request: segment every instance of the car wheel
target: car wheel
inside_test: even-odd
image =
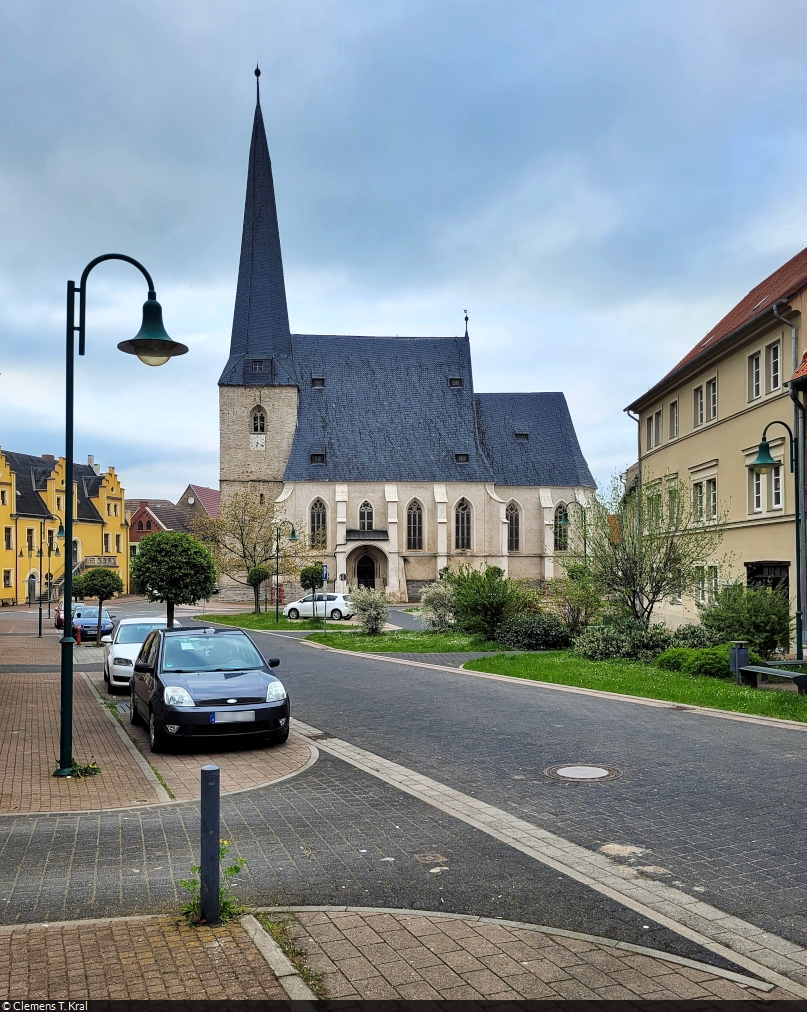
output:
[[[109,673],[105,671],[105,677],[108,695],[116,694],[116,691]]]
[[[131,726],[138,726],[141,722],[141,718],[136,706],[134,685],[130,685],[130,704],[129,721]]]
[[[164,730],[161,722],[156,719],[152,710],[149,715],[149,744],[151,752],[156,753],[160,753],[165,751],[167,747],[167,736]]]
[[[109,675],[106,664],[105,663],[103,670],[103,678],[107,685],[109,684]]]
[[[330,616],[332,620],[337,621],[342,620],[342,612],[338,609],[333,609]]]
[[[299,617],[299,611],[296,609],[290,609],[288,613],[288,618],[292,620],[297,620]]]
[[[279,737],[275,733],[266,736],[264,742],[266,746],[271,746],[287,742],[289,735],[289,726],[287,725],[285,730]]]

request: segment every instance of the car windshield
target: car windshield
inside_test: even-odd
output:
[[[207,671],[225,671],[261,667],[263,663],[260,655],[250,640],[244,635],[232,634],[210,635],[188,633],[187,635],[166,637],[164,651],[163,670],[177,673]]]
[[[161,622],[131,624],[121,625],[118,630],[115,642],[119,644],[133,644],[142,643],[150,632],[154,629],[160,628],[165,626],[165,622]]]
[[[97,620],[98,616],[98,607],[81,607],[80,609],[76,609],[73,614],[75,618],[89,619],[93,619]],[[107,610],[104,608],[102,615],[102,621],[109,623],[111,622],[111,618]]]

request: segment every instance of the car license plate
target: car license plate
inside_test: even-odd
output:
[[[210,714],[211,723],[255,722],[255,711],[230,711],[215,712]]]

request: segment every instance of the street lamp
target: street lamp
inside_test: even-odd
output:
[[[568,538],[568,529],[571,523],[569,516],[569,509],[572,505],[576,507],[581,511],[582,521],[583,545],[583,551],[584,565],[587,565],[587,516],[586,507],[581,503],[576,500],[572,500],[565,506],[565,511],[558,523],[567,531],[567,540]]]
[[[276,625],[279,624],[279,567],[280,545],[280,537],[282,529],[288,524],[291,528],[291,532],[288,540],[295,543],[298,539],[293,525],[290,521],[284,520],[275,528],[276,536],[276,563],[275,586],[276,608]]]
[[[120,260],[131,264],[141,272],[148,285],[147,301],[143,305],[142,325],[137,335],[130,340],[119,343],[118,348],[125,353],[136,355],[145,365],[158,366],[165,364],[170,358],[187,353],[188,347],[171,339],[164,329],[161,310],[150,274],[139,262],[128,256],[120,254],[106,254],[92,260],[84,269],[79,286],[72,281],[67,281],[66,348],[66,408],[65,495],[64,535],[65,543],[65,572],[64,579],[65,623],[61,643],[61,715],[59,764],[53,775],[59,777],[71,777],[73,764],[72,747],[73,680],[72,595],[73,462],[74,396],[74,341],[76,331],[79,336],[79,356],[85,355],[86,290],[89,273],[99,264],[108,260]],[[75,325],[75,294],[79,293],[79,324]]]
[[[781,425],[787,430],[789,438],[790,458],[790,471],[794,474],[795,496],[794,513],[796,549],[796,632],[797,660],[803,660],[802,603],[802,587],[801,576],[802,568],[800,531],[801,527],[800,474],[798,450],[798,441],[789,425],[783,421],[774,420],[766,425],[758,449],[757,457],[749,466],[759,475],[769,474],[774,468],[781,465],[771,455],[769,442],[765,436],[771,425]]]
[[[52,556],[59,558],[61,554],[57,543],[49,541],[47,546],[48,568],[47,578],[48,592],[48,611],[47,618],[51,619],[51,604],[52,582],[51,563],[50,561]],[[60,526],[59,530],[63,533],[63,528]],[[56,536],[58,537],[58,531]]]

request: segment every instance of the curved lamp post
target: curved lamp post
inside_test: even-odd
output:
[[[559,523],[566,531],[568,540],[568,529],[571,525],[571,521],[569,517],[569,509],[573,504],[581,511],[582,521],[583,551],[584,565],[587,565],[587,515],[586,508],[583,504],[576,500],[572,500],[565,505],[565,512]]]
[[[276,606],[276,625],[279,624],[279,566],[280,544],[280,538],[281,530],[288,524],[291,528],[291,532],[289,536],[289,542],[296,542],[298,539],[293,524],[289,521],[283,521],[275,528],[276,534],[276,572],[275,576],[276,584],[275,588]]]
[[[766,425],[758,449],[757,458],[749,465],[757,474],[766,475],[781,463],[773,458],[770,451],[770,445],[766,437],[768,429],[773,425],[781,425],[787,430],[789,438],[790,458],[790,471],[794,474],[795,494],[795,506],[794,511],[796,550],[796,634],[797,660],[803,660],[803,631],[801,562],[801,523],[800,474],[798,448],[798,441],[789,425],[783,421],[774,420]]]
[[[64,634],[61,640],[61,713],[59,765],[53,775],[59,777],[72,776],[73,659],[72,614],[72,592],[73,464],[74,368],[74,340],[76,331],[79,336],[79,355],[85,355],[86,289],[89,273],[99,264],[108,260],[120,260],[131,264],[141,272],[148,285],[147,301],[143,305],[142,325],[137,335],[130,340],[119,343],[118,348],[125,353],[135,355],[147,366],[161,366],[171,358],[187,353],[188,347],[171,339],[164,329],[161,310],[150,274],[139,262],[128,256],[120,254],[105,254],[94,259],[84,268],[78,288],[72,280],[67,283],[66,354],[66,435],[65,466],[65,516],[64,520],[65,560],[64,586],[65,614]],[[79,294],[79,324],[75,325],[75,293]]]

